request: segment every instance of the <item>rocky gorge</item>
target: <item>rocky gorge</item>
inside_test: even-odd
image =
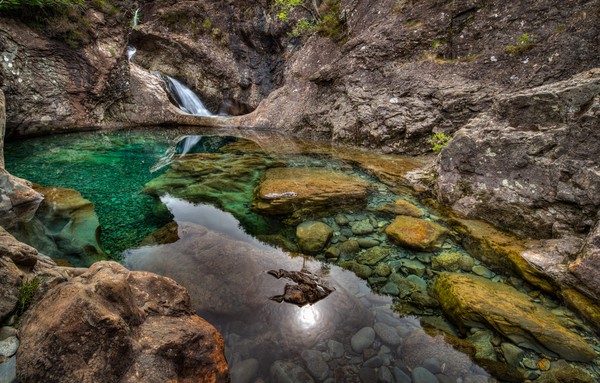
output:
[[[155,200],[161,217],[176,215],[167,198],[177,198],[196,204],[209,202],[227,212],[261,240],[293,254],[302,253],[353,272],[373,290],[394,298],[395,310],[367,319],[345,282],[336,281],[337,308],[357,312],[353,325],[365,327],[341,334],[326,329],[328,344],[306,347],[298,360],[273,358],[264,374],[261,360],[247,356],[263,335],[224,328],[226,342],[211,325],[196,315],[238,315],[242,305],[268,316],[287,315],[260,311],[260,298],[238,301],[244,282],[255,279],[253,287],[268,296],[273,284],[257,277],[262,269],[291,268],[270,251],[223,239],[202,224],[177,222],[179,226],[157,230],[143,242],[161,247],[147,254],[133,252],[124,265],[173,278],[191,293],[170,279],[108,262],[110,255],[102,246],[100,221],[92,203],[75,190],[48,185],[34,185],[1,169],[2,257],[2,320],[16,326],[15,313],[27,282],[44,279],[19,325],[18,337],[11,326],[2,328],[2,355],[1,369],[13,369],[20,381],[229,381],[228,361],[233,382],[267,376],[273,381],[385,381],[406,382],[485,381],[587,382],[597,378],[599,317],[600,196],[600,5],[599,1],[539,2],[461,1],[325,1],[319,12],[335,10],[339,29],[298,35],[290,32],[295,22],[311,12],[297,8],[286,23],[277,17],[277,1],[92,2],[66,18],[72,24],[36,24],[10,13],[0,15],[0,102],[2,142],[76,131],[152,127],[191,126],[235,129],[244,139],[219,144],[216,152],[187,153],[138,190]],[[215,117],[192,116],[179,111],[164,84],[164,75],[181,79],[201,97]],[[443,314],[449,319],[428,327],[431,334],[408,332],[396,321],[381,317],[420,314],[426,324]],[[269,143],[256,129],[321,140],[317,143]],[[490,374],[489,378],[459,356],[434,353],[440,336]],[[235,274],[216,260],[219,254],[257,259]],[[432,153],[430,140],[435,132],[452,138],[438,154]],[[331,158],[334,164],[278,157],[284,150],[286,156],[306,155]],[[262,229],[273,221],[288,228],[277,235]],[[209,293],[230,285],[228,303]],[[185,265],[203,275],[200,287],[186,274]],[[62,318],[75,313],[86,312],[86,323]],[[169,252],[180,266],[161,262],[161,253]],[[426,350],[421,355],[411,354],[411,343]],[[63,347],[64,355],[54,360],[51,350]],[[339,143],[371,150],[336,149]],[[557,307],[560,301],[585,321]],[[75,332],[88,341],[80,343],[68,337]],[[202,260],[211,265],[210,273],[196,265]],[[136,54],[128,61],[127,46],[136,47]],[[350,167],[361,168],[361,174],[346,175]],[[140,16],[135,28],[129,24],[135,13]],[[88,269],[68,267],[81,261]]]

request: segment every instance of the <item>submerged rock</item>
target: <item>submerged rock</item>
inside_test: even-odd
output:
[[[490,326],[520,346],[532,349],[544,353],[553,352],[568,360],[587,362],[593,360],[597,356],[593,349],[578,335],[565,328],[553,314],[541,306],[531,302],[528,296],[507,285],[490,281],[484,278],[465,274],[441,273],[434,284],[434,292],[444,312],[460,327],[464,330],[470,327]]]
[[[20,328],[21,345],[17,355],[17,374],[20,381],[68,382],[93,383],[179,381],[212,382],[229,380],[222,337],[212,326],[194,313],[186,290],[170,279],[145,272],[130,272],[115,262],[101,262],[93,265],[88,272],[49,291],[25,316]]]
[[[333,234],[333,229],[325,223],[313,221],[306,221],[296,227],[296,236],[298,240],[298,244],[302,252],[309,254],[315,254],[323,250],[332,236]]]
[[[367,202],[367,197],[371,191],[370,183],[358,177],[348,175],[344,173],[332,170],[317,168],[275,168],[267,170],[260,184],[255,191],[252,210],[261,214],[286,216],[292,222],[297,222],[308,216],[323,216],[337,211],[364,208]]]
[[[385,247],[381,247],[377,246],[366,250],[358,255],[355,259],[357,262],[364,265],[373,266],[388,256],[390,252],[389,248]]]
[[[290,361],[277,361],[273,363],[270,369],[270,374],[271,380],[275,383],[314,383],[313,378],[301,367]]]
[[[289,271],[281,269],[277,271],[273,270],[266,272],[278,279],[285,278],[289,279],[297,283],[294,285],[290,284],[286,284],[284,294],[271,297],[270,299],[280,302],[284,301],[290,303],[295,304],[301,307],[309,304],[313,304],[326,297],[335,290],[308,270],[294,271]]]
[[[447,230],[441,226],[433,222],[408,216],[399,216],[386,228],[385,232],[391,240],[399,245],[423,251],[435,251],[440,249],[445,239]]]
[[[404,200],[398,200],[394,203],[387,203],[380,206],[376,209],[376,211],[392,215],[402,215],[415,217],[417,218],[423,216],[424,214],[423,210],[412,204]]]

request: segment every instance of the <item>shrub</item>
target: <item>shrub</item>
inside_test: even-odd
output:
[[[452,137],[440,132],[436,132],[438,133],[434,133],[432,137],[429,141],[429,142],[432,146],[432,150],[436,152],[440,151],[441,150],[451,141]]]
[[[525,33],[518,37],[515,45],[508,45],[505,50],[507,54],[516,55],[520,55],[527,51],[531,49],[537,44],[535,44],[536,36]]]
[[[33,302],[34,295],[37,289],[42,282],[42,280],[38,278],[34,278],[34,279],[24,282],[19,289],[20,298],[17,304],[15,313],[17,317],[23,316],[23,314],[29,307]]]

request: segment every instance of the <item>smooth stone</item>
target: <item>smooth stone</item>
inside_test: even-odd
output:
[[[467,337],[467,341],[474,346],[476,351],[475,356],[478,359],[483,359],[497,361],[495,349],[491,341],[494,335],[492,331],[484,330],[480,330],[474,332]]]
[[[427,282],[422,278],[416,275],[410,275],[405,278],[405,279],[410,282],[414,284],[421,292],[421,293],[426,294],[427,292]]]
[[[463,383],[489,383],[490,381],[488,377],[489,376],[479,375],[471,375],[464,378]]]
[[[321,251],[325,246],[332,236],[333,230],[331,227],[324,223],[316,221],[306,221],[297,226],[296,231],[296,236],[298,240],[298,244],[302,252],[309,254],[315,254]]]
[[[377,246],[366,250],[360,254],[355,258],[356,262],[366,265],[373,266],[385,258],[389,255],[389,248],[381,247]]]
[[[442,374],[436,374],[436,376],[438,379],[439,383],[456,383],[456,380],[446,375]]]
[[[400,344],[402,340],[395,328],[386,324],[381,322],[376,322],[373,327],[375,332],[380,339],[383,343],[388,344],[392,346],[396,346]]]
[[[359,277],[363,279],[367,279],[368,278],[372,275],[373,271],[372,270],[369,266],[363,265],[360,264],[354,261],[346,261],[348,262],[343,262],[339,264],[343,268],[353,272]]]
[[[492,271],[485,267],[481,265],[477,265],[472,267],[471,271],[475,274],[482,277],[489,279],[493,278],[495,275]]]
[[[398,200],[394,203],[387,203],[380,206],[375,210],[383,213],[393,215],[402,215],[416,217],[420,217],[424,215],[423,210],[412,204],[404,200]]]
[[[259,364],[258,359],[250,358],[234,364],[230,371],[231,380],[237,383],[249,383],[253,382],[256,377],[259,368]]]
[[[17,332],[18,332],[16,328],[9,326],[5,326],[1,328],[0,329],[0,341],[2,341],[10,337],[17,336]]]
[[[431,266],[434,270],[456,271],[460,269],[460,262],[462,255],[456,252],[444,252],[439,255],[432,257]]]
[[[357,239],[358,243],[361,248],[371,248],[379,245],[380,243],[380,241],[376,239],[370,238],[361,238]]]
[[[369,327],[364,327],[357,332],[351,339],[351,346],[353,350],[357,353],[362,353],[365,349],[369,347],[373,344],[375,337],[375,332],[373,328]]]
[[[551,361],[545,358],[541,358],[537,363],[538,368],[543,371],[547,371],[551,369]]]
[[[396,383],[412,383],[410,377],[403,371],[400,368],[396,367],[392,370]]]
[[[342,214],[337,214],[334,219],[337,225],[342,226],[346,225],[350,222],[346,215]]]
[[[383,263],[376,264],[375,271],[378,276],[384,277],[388,277],[391,273],[391,270],[389,266],[387,264]]]
[[[369,219],[353,222],[350,224],[352,233],[356,235],[363,235],[372,233],[375,230]]]
[[[425,265],[420,262],[417,260],[402,259],[401,262],[403,271],[406,270],[408,275],[409,274],[414,274],[420,277],[422,277],[425,273],[425,269],[426,269]]]
[[[524,351],[517,346],[511,343],[505,342],[501,344],[501,349],[503,353],[505,359],[508,364],[515,367],[518,367],[520,362],[524,355]]]
[[[271,365],[270,371],[271,381],[275,383],[314,383],[314,379],[301,367],[292,362],[288,361],[276,361]]]
[[[10,357],[14,355],[17,351],[19,346],[19,341],[16,336],[11,336],[2,341],[0,341],[0,356],[5,357]]]
[[[325,252],[325,256],[328,258],[339,258],[341,251],[338,247],[334,246],[330,246]]]
[[[400,291],[397,285],[398,284],[396,284],[392,282],[389,282],[381,288],[380,291],[383,294],[398,296],[400,293]]]
[[[304,360],[307,368],[310,374],[318,381],[322,381],[328,377],[329,373],[329,368],[327,364],[324,360],[320,351],[312,350],[304,350],[301,354],[302,359]]]
[[[428,358],[423,361],[422,366],[423,367],[425,368],[433,374],[438,374],[442,372],[440,360],[438,358],[432,357],[433,358]]]
[[[329,340],[327,343],[328,348],[330,355],[334,358],[339,358],[343,357],[345,352],[343,344],[337,341],[333,340]]]
[[[389,368],[385,367],[381,367],[378,371],[377,380],[378,378],[378,383],[394,383],[394,377],[392,373]]]
[[[377,372],[373,369],[366,367],[362,367],[359,371],[359,376],[362,383],[377,383]]]
[[[357,253],[360,249],[360,247],[358,241],[351,239],[340,243],[339,248],[342,254],[352,254]]]
[[[3,363],[0,363],[0,382],[5,383],[17,383],[16,372],[16,355],[7,360]]]
[[[382,366],[383,364],[383,359],[378,355],[377,355],[373,357],[364,362],[363,366],[370,368],[378,368]]]
[[[416,255],[417,260],[418,260],[423,263],[431,263],[433,255],[431,253],[421,252],[417,252]]]
[[[537,370],[538,368],[536,361],[533,359],[528,357],[523,359],[522,360],[522,365],[528,369],[533,370]]]
[[[405,216],[398,216],[384,231],[393,242],[401,246],[423,251],[435,251],[440,250],[448,231],[443,227],[433,222],[417,218]]]
[[[424,367],[416,367],[412,372],[412,382],[415,383],[439,383],[437,377]]]

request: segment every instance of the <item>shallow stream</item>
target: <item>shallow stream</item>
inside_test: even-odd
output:
[[[233,382],[431,382],[471,382],[541,380],[554,370],[544,365],[560,366],[559,355],[522,348],[511,348],[511,341],[494,330],[475,327],[462,334],[444,317],[432,291],[433,280],[444,267],[440,260],[454,257],[461,264],[451,271],[475,275],[509,285],[530,296],[532,301],[555,314],[559,321],[598,351],[600,343],[588,326],[554,300],[515,278],[496,273],[468,254],[449,234],[440,246],[428,251],[400,246],[384,232],[396,216],[381,206],[391,206],[402,199],[421,212],[419,220],[445,225],[444,220],[401,188],[390,186],[395,173],[419,166],[419,161],[388,157],[304,141],[260,131],[217,130],[169,129],[156,129],[57,135],[7,143],[5,151],[8,172],[45,186],[72,188],[94,203],[102,230],[102,245],[111,258],[122,261],[129,269],[151,271],[173,278],[188,289],[197,311],[223,334]],[[306,169],[347,175],[369,186],[365,207],[349,207],[344,197],[319,213],[309,209],[301,215],[268,215],[256,208],[255,193],[267,171],[280,168]],[[266,272],[281,269],[291,271],[307,270],[336,291],[314,304],[300,306],[268,299],[282,293],[289,280],[277,279]],[[325,247],[303,256],[296,234],[297,225],[306,221],[325,223],[333,232]],[[597,358],[592,362],[574,364],[599,379]],[[381,161],[399,161],[388,169]]]

